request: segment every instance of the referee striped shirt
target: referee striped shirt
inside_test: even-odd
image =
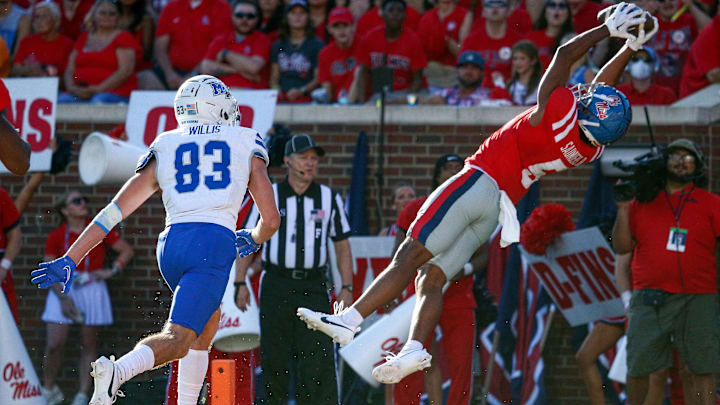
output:
[[[350,227],[340,195],[327,186],[312,182],[303,195],[296,194],[287,180],[273,184],[274,197],[281,217],[280,228],[263,247],[262,258],[263,262],[290,269],[310,269],[326,266],[328,259],[328,238],[335,242],[347,239],[350,235]],[[256,204],[254,205],[243,227],[248,228],[254,227],[260,219]]]

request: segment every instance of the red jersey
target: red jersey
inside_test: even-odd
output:
[[[11,198],[6,190],[0,187],[0,226],[2,226],[2,232],[0,232],[0,253],[4,252],[7,242],[6,234],[19,224],[20,215],[16,207],[12,198]],[[4,85],[2,85],[3,89]]]
[[[530,114],[536,110],[537,106],[532,107],[514,118],[492,134],[479,148],[475,154],[466,160],[466,164],[480,168],[497,182],[499,189],[505,191],[515,205],[521,199],[531,185],[545,175],[561,171],[597,160],[604,150],[603,146],[597,148],[586,143],[581,139],[577,122],[577,107],[575,98],[569,88],[557,87],[551,94],[546,104],[546,109],[541,123],[534,128],[529,122]]]
[[[653,105],[669,105],[676,101],[677,98],[674,91],[670,88],[653,83],[649,88],[642,92],[637,91],[629,82],[617,86],[617,89],[623,93],[627,98],[630,104],[634,106]]]
[[[361,47],[355,40],[350,47],[341,50],[334,41],[322,49],[318,57],[318,77],[319,83],[331,82],[333,90],[332,100],[337,101],[341,91],[349,92],[354,76],[354,71],[358,64],[358,53]]]
[[[708,25],[702,30],[694,41],[690,49],[682,74],[679,93],[681,99],[701,89],[710,85],[705,73],[715,68],[720,67],[720,33],[720,15],[716,15]]]
[[[256,82],[252,81],[240,74],[234,74],[218,76],[227,86],[232,87],[251,89],[265,89],[269,87],[268,83],[269,79],[269,70],[267,62],[269,61],[271,44],[268,38],[262,33],[258,31],[254,31],[240,42],[236,40],[235,32],[231,32],[217,37],[211,42],[205,55],[204,59],[215,61],[218,55],[221,51],[226,49],[244,56],[251,57],[260,57],[267,63],[261,71],[261,82]]]
[[[373,30],[378,27],[384,27],[385,23],[380,14],[380,7],[376,6],[367,11],[357,22],[356,29],[356,38],[362,38]],[[403,24],[403,28],[409,28],[416,32],[420,18],[420,14],[412,7],[406,7],[406,19]]]
[[[633,289],[652,288],[674,293],[685,293],[706,294],[718,292],[715,251],[716,238],[720,237],[720,199],[717,195],[691,185],[686,189],[669,195],[662,190],[652,202],[641,204],[635,200],[630,203],[629,217],[631,233],[636,243],[631,267]],[[681,252],[669,241],[671,229],[677,226],[674,212],[679,212],[679,228],[685,231]]]
[[[407,89],[412,83],[413,72],[422,70],[427,64],[422,44],[417,35],[413,31],[404,28],[399,38],[391,42],[386,41],[384,27],[378,27],[361,40],[361,49],[358,54],[358,62],[370,68],[374,68],[386,65],[393,69],[393,87],[395,91]]]
[[[94,0],[80,0],[72,19],[66,18],[64,9],[63,0],[53,0],[60,8],[61,21],[60,30],[64,35],[74,41],[84,32],[83,25],[86,16],[93,6],[95,2]]]
[[[437,7],[424,13],[420,20],[416,31],[424,46],[426,56],[429,61],[436,61],[445,65],[456,66],[457,57],[450,52],[447,47],[446,37],[459,41],[459,31],[464,19],[469,12],[465,7],[456,6],[451,13],[442,19],[440,19]]]
[[[0,111],[4,111],[10,104],[10,99],[9,92],[4,83],[1,79],[0,81]]]
[[[582,33],[601,24],[597,19],[598,12],[611,4],[602,4],[591,0],[587,0],[580,8],[577,13],[572,16],[572,22],[574,29],[577,33]]]
[[[89,52],[84,50],[85,44],[88,37],[88,33],[83,33],[78,39],[75,44],[74,49],[77,53],[75,59],[75,66],[74,79],[76,83],[85,83],[89,85],[98,85],[104,81],[118,69],[118,61],[116,52],[118,48],[134,49],[137,60],[137,55],[141,52],[140,47],[133,35],[126,31],[122,31],[114,38],[112,42],[100,51],[93,51]],[[119,86],[109,92],[124,97],[129,97],[132,90],[137,89],[137,75],[133,72],[129,78]]]
[[[443,296],[443,310],[465,308],[476,308],[476,304],[473,292],[473,277],[466,276],[457,281],[453,282]],[[414,220],[423,204],[427,200],[427,196],[422,198],[411,201],[401,212],[398,217],[396,224],[399,229],[403,232],[407,231]],[[414,284],[411,284],[410,293],[414,293]]]
[[[662,20],[658,17],[659,27],[657,32],[646,45],[654,49],[656,52],[660,61],[660,71],[654,74],[654,78],[677,92],[679,87],[683,66],[691,47],[693,39],[697,36],[697,26],[695,20],[688,11],[672,22]]]
[[[62,77],[66,67],[69,55],[73,48],[73,41],[65,35],[61,34],[52,41],[45,41],[40,34],[33,34],[25,37],[20,42],[15,56],[13,62],[17,64],[26,64],[35,62],[45,66],[55,66],[58,70],[57,76]]]
[[[66,223],[62,223],[59,227],[51,231],[46,242],[45,255],[57,258],[63,256],[78,237],[78,234],[68,230]],[[85,258],[80,263],[76,263],[77,265],[76,269],[82,271],[87,271],[91,272],[103,268],[106,254],[106,248],[110,247],[120,240],[120,236],[113,230],[110,230],[101,243],[91,250]],[[91,223],[88,220],[86,224]]]
[[[505,82],[511,77],[512,57],[512,48],[522,37],[512,29],[507,29],[504,37],[499,39],[495,39],[488,36],[484,28],[476,31],[469,35],[463,42],[460,50],[459,55],[466,51],[470,50],[479,52],[485,61],[485,71],[483,83],[484,87],[493,87],[492,73],[496,71],[500,72],[503,76]]]
[[[545,30],[535,30],[528,33],[525,39],[526,39],[534,43],[537,47],[540,61],[544,69],[547,69],[553,57],[556,44],[556,39],[547,35]]]
[[[232,12],[228,2],[221,0],[203,0],[197,8],[192,8],[189,0],[173,0],[165,6],[159,18],[155,38],[169,35],[170,40],[168,54],[173,67],[183,71],[191,71],[202,61],[204,53],[197,51],[207,49],[212,40],[218,36],[234,31],[230,17]]]

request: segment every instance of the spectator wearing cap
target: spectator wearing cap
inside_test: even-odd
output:
[[[319,65],[318,78],[320,83],[325,90],[330,102],[347,101],[354,77],[355,71],[358,64],[358,58],[357,54],[360,47],[354,37],[353,16],[349,9],[342,7],[337,7],[330,12],[328,20],[328,29],[334,40],[328,45],[323,48],[319,55]]]
[[[316,32],[309,16],[309,7],[306,0],[291,0],[286,7],[286,13],[280,27],[280,39],[273,44],[271,52],[271,63],[270,86],[280,90],[278,97],[279,102],[302,103],[311,101],[310,93],[319,86],[318,81],[318,56],[325,44],[315,36]]]
[[[717,239],[720,235],[720,197],[703,189],[707,183],[705,158],[697,145],[690,140],[680,138],[670,143],[664,153],[665,171],[656,190],[631,200],[618,202],[618,211],[612,234],[613,248],[617,254],[633,253],[631,268],[632,294],[629,302],[627,340],[627,363],[628,403],[645,404],[649,375],[672,366],[672,349],[676,350],[682,362],[691,375],[691,383],[684,386],[686,398],[694,398],[694,404],[715,405],[716,389],[714,374],[720,372],[720,333],[716,254]]]
[[[543,7],[535,25],[535,29],[527,35],[526,39],[531,41],[537,46],[540,60],[544,69],[548,67],[562,39],[575,33],[572,23],[569,7],[567,0],[548,0],[543,3]]]
[[[260,8],[255,0],[234,0],[232,7],[233,12],[232,17],[234,32],[219,36],[211,42],[198,71],[202,74],[209,74],[217,77],[229,87],[251,89],[268,89],[270,49],[271,44],[268,38],[258,30],[260,22]]]
[[[505,82],[511,77],[512,48],[522,37],[507,24],[508,10],[508,4],[506,0],[485,0],[482,13],[485,20],[485,25],[472,33],[462,42],[461,53],[469,50],[479,52],[482,56],[485,63],[485,86],[493,85],[503,87]]]
[[[214,38],[234,31],[231,19],[232,11],[227,1],[223,0],[171,0],[162,10],[158,22],[153,51],[156,63],[154,67],[139,73],[139,87],[143,89],[164,90],[175,90],[188,78],[196,75],[204,58],[205,53],[198,50],[206,50]]]
[[[383,9],[382,5],[378,5],[371,8],[367,11],[358,19],[356,29],[356,34],[358,38],[362,38],[373,30],[378,27],[384,26],[385,22],[382,13]],[[418,27],[419,21],[421,17],[420,13],[413,7],[407,7],[406,12],[406,18],[402,24],[404,28],[408,28],[416,32]],[[381,1],[375,2],[370,0],[370,3],[381,4],[384,3]]]
[[[693,43],[690,50],[685,64],[683,70],[679,93],[681,99],[712,84],[720,82],[720,42],[720,7],[719,11],[709,24],[703,29]]]
[[[337,264],[343,281],[336,300],[347,306],[352,303],[352,260],[349,242],[350,228],[340,195],[328,187],[315,182],[319,163],[325,152],[308,134],[298,134],[289,139],[285,145],[284,162],[288,169],[286,180],[272,185],[282,220],[279,231],[265,243],[261,254],[264,273],[260,289],[261,360],[266,404],[287,404],[290,368],[294,367],[295,398],[299,404],[338,404],[338,398],[334,349],[332,341],[316,331],[311,331],[296,315],[296,307],[303,306],[329,311],[331,307],[328,297],[328,244],[333,243],[337,256]],[[244,281],[246,271],[253,258],[238,259],[236,281]],[[252,226],[260,219],[257,208],[253,207],[243,227]]]
[[[626,68],[630,76],[630,81],[617,86],[617,89],[624,93],[631,105],[668,105],[674,102],[677,98],[674,91],[668,87],[660,85],[654,82],[651,75],[658,69],[659,63],[655,52],[649,47],[645,46],[633,55]]]
[[[433,353],[431,369],[414,373],[406,377],[394,386],[393,395],[395,405],[417,405],[423,390],[423,378],[429,399],[433,397],[433,391],[438,390],[440,398],[436,403],[442,403],[442,390],[428,383],[428,374],[434,370],[447,369],[447,376],[451,381],[446,404],[451,405],[469,404],[472,390],[472,361],[475,339],[475,312],[476,304],[473,292],[473,272],[482,270],[486,265],[485,247],[481,247],[455,278],[449,281],[447,290],[443,295],[442,313],[438,325],[443,333],[438,345],[429,345],[431,352],[442,347],[440,353]],[[438,158],[435,164],[432,181],[432,190],[436,189],[447,180],[463,169],[463,159],[455,154],[447,154]],[[395,250],[399,246],[418,212],[427,199],[427,196],[414,200],[407,204],[398,217]],[[405,297],[411,297],[415,292],[415,286],[412,282],[406,292]],[[440,367],[442,361],[447,363]]]
[[[484,73],[484,61],[480,53],[473,51],[466,51],[461,54],[458,60],[457,71],[457,78],[458,84],[455,86],[434,91],[432,95],[420,97],[420,103],[425,104],[443,104],[466,107],[475,106],[506,106],[513,105],[509,94],[505,89],[497,87],[486,87],[482,86]]]
[[[390,91],[405,93],[417,93],[423,88],[422,70],[427,66],[427,62],[421,40],[412,30],[402,27],[406,17],[406,5],[405,0],[384,0],[382,6],[382,15],[386,26],[376,28],[364,37],[361,42],[362,48],[359,53],[359,67],[350,97],[352,101],[362,101],[369,90],[386,85],[382,83],[373,83],[373,79],[379,76],[370,73],[390,69],[392,76],[392,85]]]
[[[61,16],[59,7],[53,2],[44,1],[36,3],[33,7],[32,22],[34,34],[29,35],[21,40],[14,58],[12,69],[12,76],[40,77],[49,76],[63,76],[70,54],[73,48],[73,41],[59,32]]]

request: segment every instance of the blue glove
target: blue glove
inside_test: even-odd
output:
[[[39,268],[31,272],[31,282],[38,285],[39,288],[47,288],[56,283],[63,283],[63,287],[62,292],[64,293],[70,289],[72,282],[74,272],[76,268],[75,262],[67,256],[62,257],[52,261],[39,264]]]
[[[259,250],[261,245],[256,243],[253,239],[251,235],[251,230],[247,229],[242,229],[236,232],[236,240],[235,244],[240,258],[245,257]]]

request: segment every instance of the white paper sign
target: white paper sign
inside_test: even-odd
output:
[[[548,248],[545,256],[536,256],[520,249],[529,266],[539,277],[548,292],[571,326],[582,325],[606,317],[623,316],[625,311],[614,281],[614,269],[615,257],[599,230],[595,227],[566,233],[557,238]]]
[[[176,92],[172,91],[133,91],[131,94],[125,127],[130,143],[146,148],[150,145],[157,135],[165,131],[171,130],[177,127],[177,122],[175,118],[173,103]],[[277,98],[277,90],[245,90],[231,89],[232,94],[237,100],[241,117],[241,125],[255,129],[264,137],[266,133],[272,126]]]
[[[24,140],[28,142],[31,148],[30,171],[48,171],[51,165],[52,151],[50,146],[51,140],[55,137],[58,85],[58,78],[24,78],[2,79],[10,94],[10,105],[6,111],[6,116],[9,122],[17,129]],[[10,171],[0,162],[0,173],[6,173]]]

